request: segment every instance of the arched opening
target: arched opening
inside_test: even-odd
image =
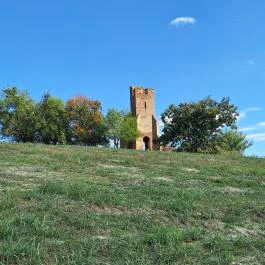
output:
[[[144,150],[146,151],[150,149],[150,138],[146,136],[143,138],[144,146]]]
[[[131,140],[128,144],[128,149],[133,149],[133,144]]]

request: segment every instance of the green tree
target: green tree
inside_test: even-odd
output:
[[[123,120],[125,116],[125,112],[116,110],[117,109],[109,109],[104,119],[105,127],[106,125],[107,135],[108,139],[113,140],[114,146],[114,148],[118,148],[120,143],[121,135],[121,128]]]
[[[137,124],[137,119],[130,113],[129,113],[124,116],[124,117],[121,124],[120,139],[125,143],[127,143],[136,139],[140,136],[140,132],[138,131]]]
[[[228,130],[221,133],[218,138],[217,145],[217,150],[220,152],[237,152],[242,154],[247,148],[253,145],[253,142],[246,139],[246,134],[245,136],[242,132],[238,132],[238,131],[234,129],[235,130]]]
[[[19,142],[34,142],[37,125],[37,120],[35,110],[35,105],[33,101],[26,92],[21,91],[15,87],[9,87],[2,90],[2,96],[0,99],[0,128],[2,136],[13,140]]]
[[[82,96],[78,96],[69,99],[66,104],[66,114],[68,122],[70,129],[70,139],[71,143],[75,144],[90,145],[97,145],[106,144],[107,141],[105,136],[106,130],[103,121],[103,116],[101,112],[101,104],[99,101],[91,100],[86,97]]]
[[[40,103],[36,107],[38,119],[38,135],[39,141],[48,144],[52,143],[53,144],[59,143],[62,144],[66,143],[67,127],[66,114],[64,102],[61,100],[53,97],[48,94],[44,94],[44,95]]]
[[[178,106],[174,105],[170,105],[168,109],[160,116],[164,124],[163,134],[159,140],[164,146],[170,143],[180,151],[197,152],[207,150],[213,145],[215,144],[220,134],[224,128],[235,128],[235,122],[238,115],[237,108],[232,104],[230,102],[229,98],[224,98],[219,102],[216,101],[209,97],[197,102],[187,103],[180,103]]]

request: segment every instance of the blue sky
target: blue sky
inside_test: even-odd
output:
[[[224,96],[229,96],[232,102],[238,107],[241,114],[238,123],[239,128],[254,141],[254,146],[248,149],[247,154],[265,155],[265,14],[265,0],[224,0],[220,1],[206,0],[130,0],[99,0],[95,1],[85,0],[48,0],[44,1],[28,0],[0,0],[0,87],[14,85],[26,90],[38,101],[45,90],[65,100],[71,96],[81,94],[102,101],[104,111],[112,107],[129,110],[129,85],[138,85],[154,88],[156,93],[156,111],[158,116],[172,103],[177,104],[184,101],[195,101],[210,95],[218,101]]]

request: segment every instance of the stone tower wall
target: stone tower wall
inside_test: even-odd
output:
[[[157,121],[155,117],[155,104],[154,89],[146,89],[142,87],[130,87],[130,93],[131,111],[133,115],[137,118],[138,130],[140,131],[141,135],[136,141],[132,143],[133,148],[137,150],[145,150],[147,145],[148,140],[148,150],[156,150],[160,149],[152,141],[158,137],[158,126]]]

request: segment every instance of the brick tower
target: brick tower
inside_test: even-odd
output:
[[[132,142],[129,147],[133,149],[140,150],[159,150],[159,146],[158,146],[152,142],[159,137],[159,127],[155,115],[155,106],[154,89],[146,89],[142,87],[138,87],[130,86],[130,95],[131,113],[137,118],[137,122],[138,130],[140,131],[141,135],[137,140]]]

